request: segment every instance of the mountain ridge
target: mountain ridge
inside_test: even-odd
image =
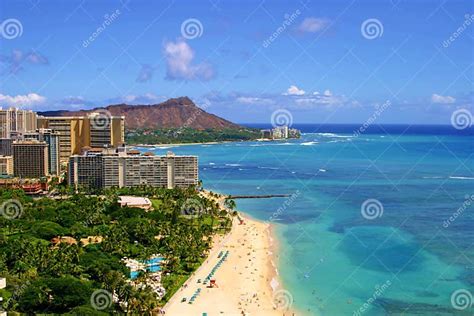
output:
[[[73,111],[65,110],[47,111],[39,112],[40,115],[47,116],[70,116],[83,115],[100,110],[107,110],[114,116],[125,116],[125,126],[129,129],[141,129],[178,128],[187,127],[200,130],[207,129],[224,129],[228,128],[237,129],[242,128],[241,126],[218,116],[207,112],[197,106],[189,97],[185,96],[184,97],[172,98],[160,103],[154,104],[147,104],[131,105],[123,103],[119,104],[114,104],[103,107],[97,107],[92,109]]]

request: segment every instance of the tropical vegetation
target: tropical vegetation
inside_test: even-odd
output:
[[[127,144],[164,144],[187,143],[221,142],[224,141],[244,141],[255,140],[261,138],[261,131],[258,129],[249,128],[233,129],[228,128],[224,129],[210,129],[198,130],[190,128],[171,128],[169,129],[141,129],[127,130],[125,137]]]
[[[170,190],[158,188],[142,187],[125,189],[113,189],[93,195],[82,192],[51,197],[33,198],[24,194],[21,190],[0,189],[0,203],[4,211],[0,217],[0,277],[7,278],[7,288],[0,291],[3,301],[3,307],[9,311],[30,314],[104,315],[114,313],[150,315],[167,301],[205,258],[211,246],[214,235],[228,232],[231,227],[232,215],[223,210],[215,200],[204,198],[195,188]],[[149,287],[137,288],[129,283],[129,272],[121,260],[123,257],[145,260],[154,254],[159,254],[165,258],[162,269],[162,282],[167,294],[159,300]],[[134,195],[151,198],[153,209],[148,211],[138,208],[120,207],[117,201],[119,195]],[[115,298],[107,308],[98,310],[91,299],[96,291],[105,291]],[[92,236],[103,238],[98,242],[87,242]],[[142,273],[139,278],[147,279],[147,273]],[[15,203],[12,209],[8,209],[8,203]]]

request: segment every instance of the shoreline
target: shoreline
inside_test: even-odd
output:
[[[160,147],[170,147],[168,146],[175,147],[191,145],[215,145],[233,143],[256,142],[278,142],[298,139],[300,138],[288,138],[286,139],[263,139],[243,140],[217,141],[205,142],[201,142],[179,143],[172,143],[150,144],[130,144],[130,147],[141,147],[145,148]]]
[[[218,236],[206,260],[171,298],[163,309],[170,315],[196,315],[200,316],[205,313],[210,316],[215,315],[251,315],[288,316],[297,315],[291,307],[292,299],[291,294],[283,289],[277,266],[278,245],[275,238],[273,225],[253,218],[247,214],[239,212],[240,218],[246,223],[240,226],[238,218],[233,219],[231,232],[224,236]],[[210,288],[202,284],[206,276],[216,265],[219,260],[219,253],[229,251],[229,255],[216,270],[215,278],[218,288]],[[225,195],[220,195],[216,198],[209,197],[208,191],[204,191],[203,195],[220,203],[224,201]],[[192,305],[188,303],[190,297],[197,292],[199,287],[200,291]],[[186,302],[181,301],[186,297]]]

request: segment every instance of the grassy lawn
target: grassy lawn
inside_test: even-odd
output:
[[[161,302],[164,305],[168,302],[171,297],[177,292],[190,276],[190,274],[184,274],[176,275],[172,274],[164,277],[162,281],[167,291]]]

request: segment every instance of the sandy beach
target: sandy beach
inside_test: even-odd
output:
[[[271,228],[269,224],[252,219],[247,216],[240,216],[245,224],[240,224],[240,220],[234,219],[232,231],[228,235],[219,237],[216,241],[207,260],[172,298],[165,307],[166,315],[177,316],[200,316],[206,313],[210,316],[219,315],[295,315],[288,309],[291,305],[292,300],[289,293],[280,288],[277,276],[277,272],[273,264]],[[229,251],[228,255],[216,271],[213,277],[218,287],[210,288],[202,283],[206,277],[221,259],[218,255]],[[199,288],[199,294],[191,305],[188,301]]]

